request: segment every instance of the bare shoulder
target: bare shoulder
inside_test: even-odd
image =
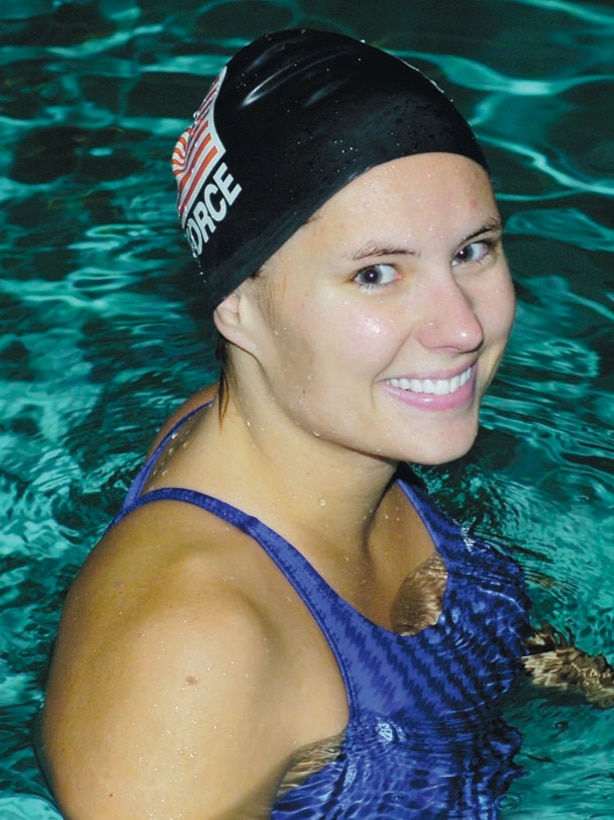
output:
[[[50,775],[60,803],[68,818],[182,817],[242,817],[244,806],[250,806],[248,816],[259,817],[258,801],[262,801],[265,817],[285,760],[292,750],[291,730],[272,718],[285,696],[283,667],[286,655],[270,614],[244,580],[238,562],[242,546],[227,550],[224,539],[240,537],[215,520],[206,527],[172,502],[163,502],[135,512],[114,529],[93,552],[67,599],[49,683],[42,733]],[[193,535],[195,525],[201,541],[196,550]]]

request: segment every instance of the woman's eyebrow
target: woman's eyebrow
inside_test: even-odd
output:
[[[349,258],[354,261],[369,257],[401,255],[416,255],[414,251],[406,247],[402,247],[382,245],[375,241],[371,241],[363,245],[356,251],[350,254]]]
[[[461,245],[477,237],[486,233],[501,232],[503,231],[503,220],[500,218],[494,218],[484,223],[479,229],[464,237],[461,242]]]
[[[353,261],[357,261],[367,257],[390,256],[398,255],[415,256],[417,252],[403,246],[396,246],[380,244],[376,241],[369,241],[347,257]],[[461,240],[461,244],[468,242],[476,237],[488,233],[503,231],[503,221],[499,217],[488,220],[476,230],[467,235]]]

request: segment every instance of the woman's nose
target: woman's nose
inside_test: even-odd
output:
[[[459,352],[471,352],[479,349],[484,340],[484,330],[476,312],[474,304],[468,294],[458,283],[451,273],[445,281],[429,289],[431,291],[426,301],[419,333],[419,340],[423,346],[429,349],[447,349]]]

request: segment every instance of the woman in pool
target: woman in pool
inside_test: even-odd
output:
[[[465,455],[476,437],[480,402],[503,355],[514,313],[514,295],[501,242],[501,223],[483,154],[465,120],[439,90],[416,70],[379,50],[336,34],[293,30],[264,37],[239,52],[218,78],[173,155],[181,220],[200,269],[220,338],[221,384],[195,397],[171,420],[130,492],[123,511],[89,558],[67,600],[50,679],[42,730],[47,769],[61,808],[70,819],[289,817],[490,818],[513,777],[519,736],[502,721],[500,700],[511,684],[530,633],[524,584],[516,565],[442,515],[405,463],[440,464]]]

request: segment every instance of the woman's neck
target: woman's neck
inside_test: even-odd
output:
[[[392,462],[354,451],[323,440],[293,424],[269,407],[265,413],[251,403],[249,409],[236,402],[231,394],[223,421],[219,422],[215,406],[203,419],[198,435],[203,437],[202,452],[208,463],[215,465],[215,475],[206,477],[220,486],[218,492],[234,504],[255,515],[285,536],[299,547],[301,542],[334,542],[337,548],[367,549],[378,510],[394,477],[397,465]]]
[[[431,555],[433,548],[431,539],[418,514],[394,479],[397,465],[343,449],[287,426],[268,415],[266,423],[259,423],[257,415],[247,418],[230,402],[221,424],[215,404],[199,413],[179,434],[148,489],[164,486],[183,486],[212,495],[254,516],[282,536],[301,552],[339,594],[376,622],[386,625],[390,619],[390,607],[398,592],[400,581]]]

